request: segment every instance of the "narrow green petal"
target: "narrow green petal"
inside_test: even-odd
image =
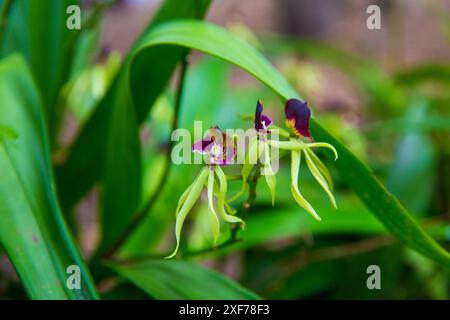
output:
[[[331,191],[330,190],[328,185],[325,179],[322,175],[319,170],[315,165],[310,156],[308,152],[305,148],[304,152],[306,160],[307,165],[310,171],[314,177],[320,185],[328,195],[333,206],[337,209],[337,207],[335,199]]]
[[[228,214],[235,215],[237,212],[237,210],[231,207],[228,202],[231,200],[225,200],[224,203],[226,211]],[[219,198],[219,194],[220,190],[219,191],[219,186],[216,181],[214,184],[214,195],[218,198]],[[225,177],[227,178],[226,174]]]
[[[225,175],[222,170],[219,166],[216,166],[215,171],[216,174],[219,180],[219,194],[217,204],[218,210],[221,217],[224,221],[231,223],[240,223],[242,224],[242,228],[244,228],[245,224],[245,222],[240,218],[239,217],[227,214],[225,208],[225,203],[227,188],[227,181]]]
[[[291,154],[291,191],[293,196],[297,203],[316,219],[316,220],[321,221],[321,218],[317,214],[313,208],[303,197],[300,192],[298,188],[298,180],[300,163],[301,159],[301,155],[300,151],[292,151]]]
[[[214,207],[213,199],[214,187],[214,178],[215,174],[213,169],[209,169],[208,180],[207,190],[208,200],[208,206],[209,204],[208,210],[212,218],[212,229],[213,233],[214,245],[217,241],[219,236],[220,228],[220,224],[216,213]]]
[[[231,207],[227,201],[225,201],[225,208],[227,213],[231,215],[235,215],[237,212],[237,210]]]
[[[276,178],[274,174],[272,175],[267,174],[264,176],[271,193],[272,205],[273,206],[274,206],[276,193]]]
[[[336,161],[338,158],[338,154],[335,148],[331,144],[322,142],[317,142],[319,143],[308,143],[307,146],[310,147],[324,147],[329,149],[333,151],[335,158]]]
[[[262,142],[261,141],[261,146],[264,150],[264,164],[263,169],[264,169],[263,173],[267,184],[271,193],[272,202],[272,206],[274,206],[276,193],[276,177],[274,172],[271,166],[270,158],[269,147],[268,143]]]
[[[271,146],[279,149],[286,150],[299,151],[302,147],[302,145],[297,141],[292,139],[289,141],[281,141],[269,140],[267,141]]]
[[[306,148],[304,152],[308,152],[311,157],[311,159],[322,174],[326,180],[331,191],[333,191],[333,183],[330,172],[328,170],[324,163],[321,160],[311,149]]]
[[[180,197],[180,199],[179,199],[176,211],[176,216],[177,216],[180,209],[183,204],[184,204],[189,193],[192,188],[192,187],[195,182],[195,180],[183,193]]]
[[[208,176],[208,171],[209,169],[205,167],[201,171],[192,185],[183,205],[182,206],[179,211],[176,220],[176,225],[175,229],[176,241],[177,242],[176,247],[173,253],[165,258],[166,259],[172,258],[176,255],[179,247],[182,226],[184,222],[187,215],[190,211],[200,196],[203,189],[204,184]]]

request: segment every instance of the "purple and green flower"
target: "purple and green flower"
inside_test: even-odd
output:
[[[232,163],[236,155],[236,147],[233,139],[221,131],[218,127],[208,129],[205,138],[193,144],[192,151],[205,155],[205,159],[206,164],[201,170],[194,181],[184,192],[180,197],[176,211],[176,223],[175,232],[177,244],[173,253],[165,258],[172,258],[177,254],[180,242],[182,227],[187,216],[201,195],[205,187],[207,191],[208,207],[208,212],[211,216],[211,227],[213,235],[214,243],[216,243],[218,239],[220,231],[220,222],[219,217],[223,220],[229,223],[240,223],[243,229],[246,223],[240,218],[232,214],[236,213],[228,206],[226,199],[227,189],[227,180],[221,166]],[[216,198],[216,202],[214,205],[214,198]]]

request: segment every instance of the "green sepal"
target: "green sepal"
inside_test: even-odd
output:
[[[177,253],[179,246],[182,226],[188,214],[200,196],[204,185],[208,177],[208,168],[204,167],[200,172],[193,184],[187,189],[190,189],[186,195],[185,200],[180,209],[177,213],[176,220],[175,234],[176,236],[176,247],[172,254],[164,258],[167,259],[174,257]]]
[[[219,182],[219,193],[217,201],[217,209],[222,219],[227,222],[232,223],[241,223],[243,229],[245,226],[245,222],[240,218],[236,216],[232,215],[230,215],[226,212],[225,205],[227,189],[227,181],[225,175],[222,170],[220,166],[216,166],[215,168],[215,172],[218,178]]]
[[[214,183],[215,183],[214,179],[215,173],[213,172],[216,170],[212,167],[209,168],[207,187],[208,203],[208,211],[211,216],[214,244],[216,244],[219,236],[220,230],[220,223],[214,208],[213,194],[214,192]]]
[[[315,211],[314,209],[309,203],[301,194],[298,188],[298,184],[299,168],[301,159],[301,155],[300,151],[292,151],[291,154],[291,191],[293,196],[297,203],[316,219],[316,220],[321,221],[321,219]]]
[[[308,149],[303,149],[304,152],[307,165],[314,178],[316,179],[319,184],[324,190],[327,194],[333,206],[333,207],[337,209],[337,205],[334,197],[330,189],[326,180],[321,173],[314,163],[310,155],[312,151]]]

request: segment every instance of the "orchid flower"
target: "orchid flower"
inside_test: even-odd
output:
[[[322,142],[314,142],[310,132],[309,125],[311,115],[311,111],[307,103],[296,99],[289,99],[285,105],[286,125],[292,129],[293,133],[289,138],[289,141],[279,141],[269,140],[268,144],[282,150],[287,150],[291,152],[291,191],[293,196],[297,203],[320,222],[321,219],[314,209],[302,195],[299,190],[298,185],[299,168],[301,160],[302,153],[304,154],[307,165],[313,176],[324,190],[327,194],[333,206],[337,208],[336,202],[332,193],[332,184],[331,177],[326,167],[323,163],[311,149],[316,148],[324,147],[333,151],[335,156],[335,161],[338,157],[336,149],[330,144]]]
[[[217,242],[220,231],[220,225],[219,216],[223,220],[229,223],[240,223],[243,229],[245,225],[243,220],[238,217],[233,215],[235,212],[228,205],[226,201],[227,185],[227,180],[221,166],[229,164],[233,161],[236,155],[236,148],[233,139],[224,133],[217,127],[208,130],[204,139],[193,144],[192,151],[204,155],[206,164],[201,170],[194,181],[184,192],[180,197],[176,211],[176,221],[175,232],[177,244],[173,253],[165,258],[172,258],[177,254],[180,242],[181,230],[184,222],[187,216],[201,195],[205,186],[207,190],[208,211],[211,216],[214,244]],[[214,196],[218,200],[214,206]]]

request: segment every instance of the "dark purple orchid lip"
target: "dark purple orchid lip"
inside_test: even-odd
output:
[[[310,124],[311,111],[307,103],[308,102],[303,102],[297,99],[290,99],[285,103],[286,126],[291,127],[296,135],[305,137],[313,140],[311,135],[309,126]]]
[[[232,163],[232,162],[236,155],[236,149],[235,144],[232,138],[221,131],[219,127],[209,128],[204,139],[198,141],[193,144],[192,149],[193,152],[197,152],[202,154],[206,154],[209,156],[207,160],[209,164],[215,164],[224,165]]]
[[[263,105],[261,100],[258,100],[256,107],[255,113],[254,126],[255,128],[259,133],[262,129],[265,133],[267,132],[267,128],[273,123],[272,119],[266,115],[262,113],[263,111]]]

